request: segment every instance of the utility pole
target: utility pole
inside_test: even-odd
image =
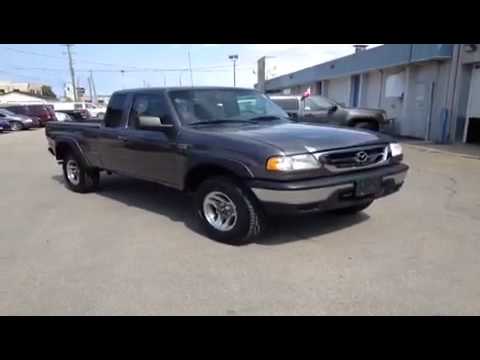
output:
[[[125,71],[123,70],[119,71],[121,72],[122,78],[122,89],[126,88],[125,87],[124,84],[124,75]]]
[[[95,86],[94,82],[93,73],[90,69],[90,79],[93,92],[93,97],[92,102],[96,104],[97,102],[97,98]]]
[[[233,61],[233,73],[234,87],[236,87],[236,62],[238,59],[238,55],[236,54],[232,55],[228,55],[230,56],[228,58]]]
[[[191,63],[190,49],[189,48],[188,53],[189,68],[191,80],[191,85],[193,88],[193,75]]]
[[[93,103],[93,95],[92,91],[91,76],[90,76],[86,79],[88,79],[89,92],[90,98],[90,102]]]
[[[66,44],[69,61],[69,65],[71,78],[72,88],[73,86],[73,91],[74,101],[77,101],[77,92],[76,87],[74,70],[73,66],[73,62],[71,52],[71,47],[74,45],[70,44]]]

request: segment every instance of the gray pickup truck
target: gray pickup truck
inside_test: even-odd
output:
[[[391,122],[386,118],[387,114],[385,110],[380,109],[358,108],[352,108],[346,107],[324,96],[316,95],[305,97],[298,95],[271,95],[269,98],[287,112],[292,119],[301,122],[311,122],[315,123],[360,128],[374,131],[378,131],[387,127]]]
[[[269,214],[297,214],[321,211],[334,211],[338,213],[353,213],[363,210],[376,199],[398,191],[404,182],[409,167],[402,163],[403,156],[401,146],[391,139],[381,134],[367,131],[297,123],[290,120],[285,112],[263,94],[251,89],[208,87],[193,88],[154,88],[118,91],[112,95],[103,121],[99,123],[70,122],[48,123],[46,130],[49,150],[62,165],[66,187],[77,192],[88,192],[98,187],[101,172],[112,172],[158,183],[193,194],[193,205],[199,220],[211,238],[232,244],[246,243],[262,232]]]

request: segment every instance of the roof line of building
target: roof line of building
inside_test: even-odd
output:
[[[453,49],[453,44],[387,44],[358,52],[287,74],[264,81],[264,90],[273,90],[286,88],[323,80],[337,78],[365,72],[375,70],[432,60],[445,60],[451,58]]]

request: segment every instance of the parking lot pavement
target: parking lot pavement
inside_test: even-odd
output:
[[[43,129],[0,135],[0,314],[304,314],[480,314],[480,160],[466,158],[406,147],[406,162],[412,167],[405,186],[399,193],[378,201],[363,213],[353,216],[336,217],[329,215],[274,219],[270,230],[260,242],[241,247],[233,247],[215,242],[199,234],[192,220],[188,198],[171,190],[149,183],[113,176],[102,176],[102,188],[98,193],[78,194],[68,191],[62,184],[61,170],[47,150]]]

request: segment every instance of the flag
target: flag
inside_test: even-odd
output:
[[[310,96],[311,96],[311,88],[309,87],[304,93],[302,97],[302,100]]]

